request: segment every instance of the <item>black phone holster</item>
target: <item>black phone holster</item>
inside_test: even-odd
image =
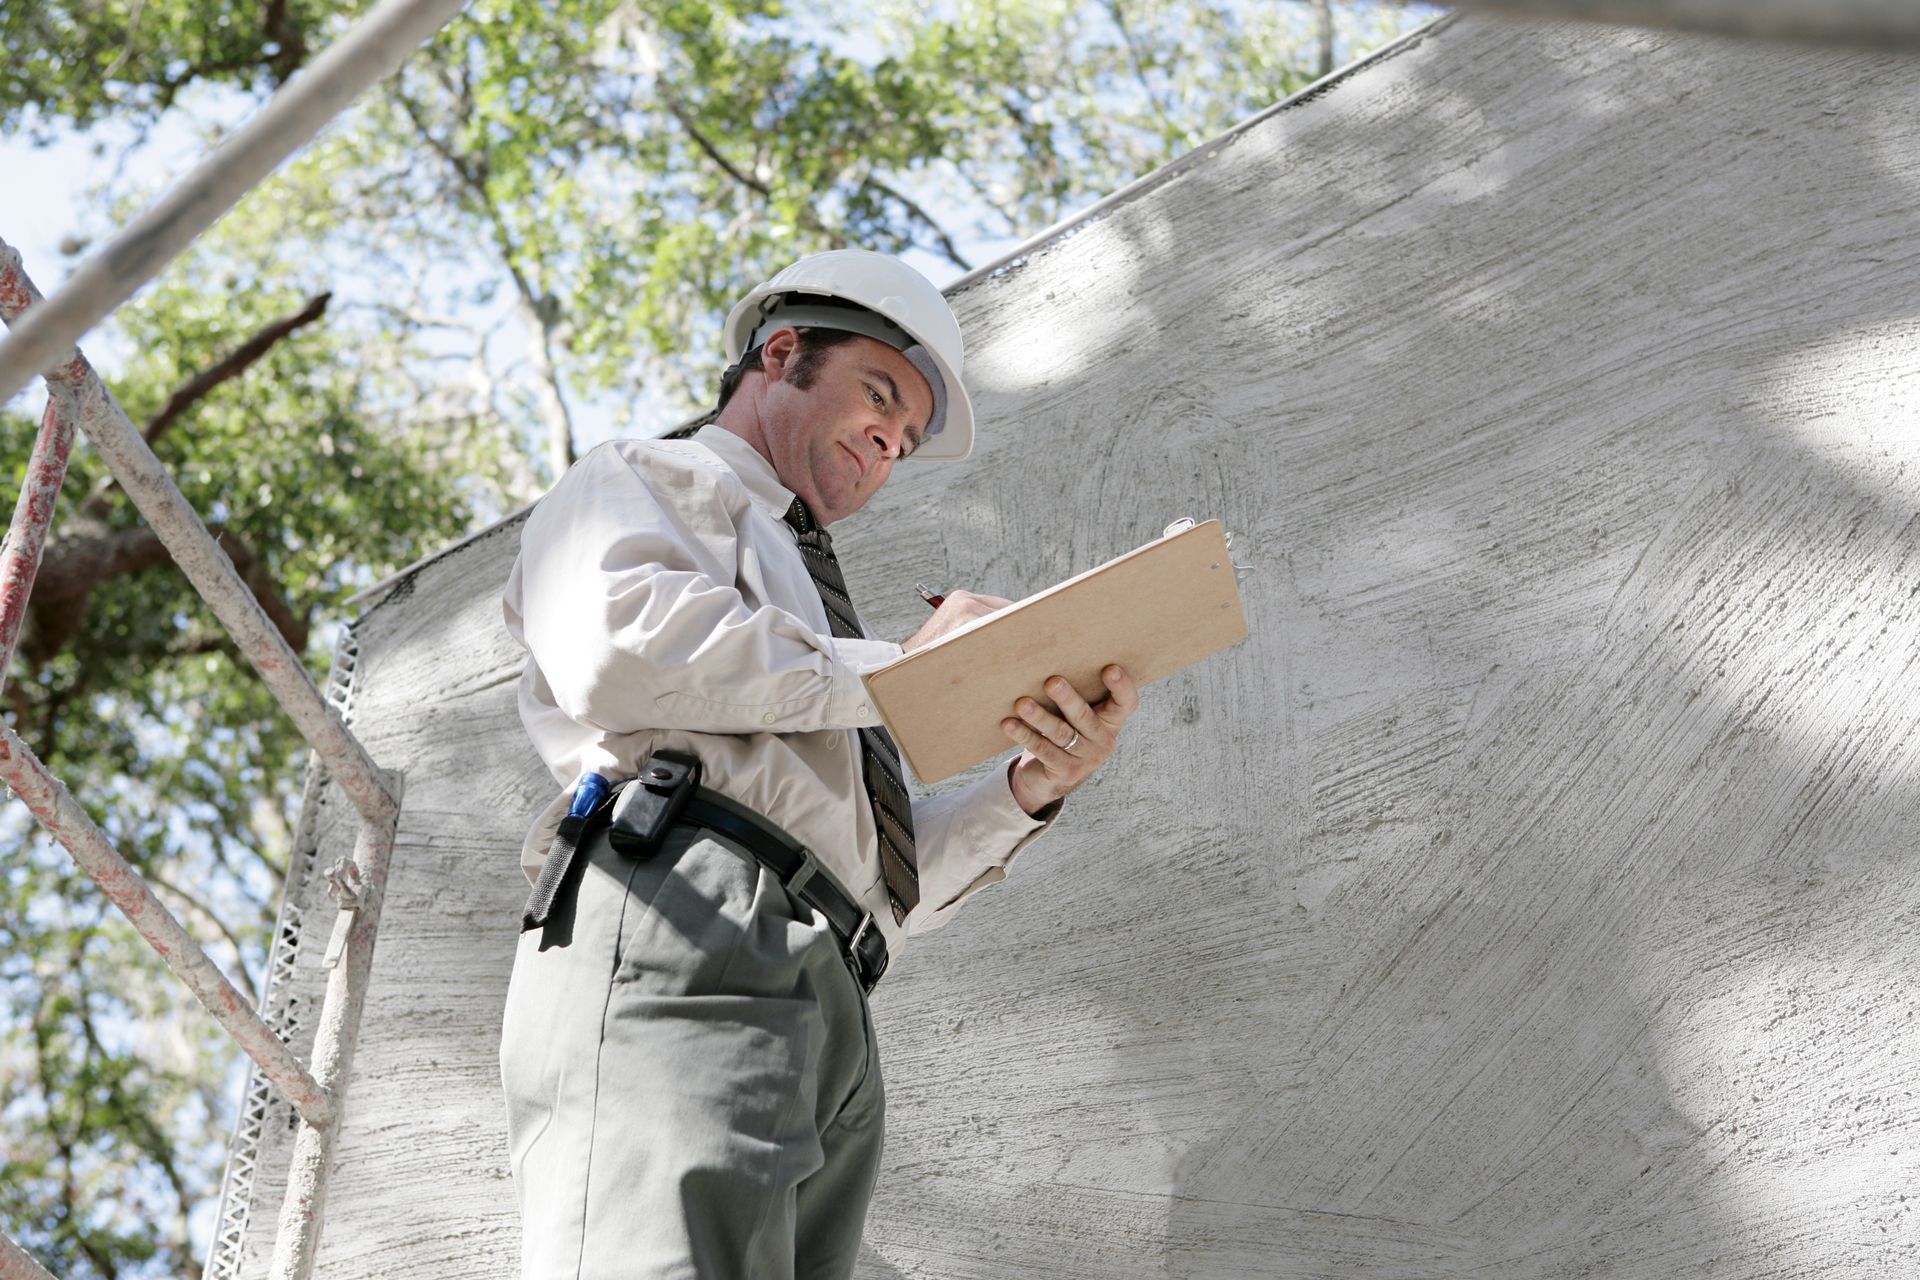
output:
[[[667,832],[672,828],[700,781],[701,767],[697,758],[680,752],[660,751],[644,764],[637,778],[622,784],[614,797],[609,818],[609,841],[615,851],[630,859],[645,859],[657,852]]]
[[[618,783],[609,798],[584,817],[568,816],[562,820],[522,915],[522,931],[542,929],[540,950],[571,944],[576,894],[587,861],[578,852],[603,825],[608,826],[610,845],[622,856],[639,861],[654,854],[700,782],[699,760],[682,752],[661,751],[645,762],[638,777]]]

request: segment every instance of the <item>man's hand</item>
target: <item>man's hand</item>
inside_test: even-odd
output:
[[[927,644],[968,623],[1007,607],[1013,602],[1003,598],[960,590],[947,592],[943,602],[923,626],[902,643],[903,650],[910,651]]]
[[[1001,721],[1008,738],[1027,748],[1010,768],[1009,780],[1015,800],[1030,815],[1035,815],[1082,784],[1114,753],[1122,723],[1139,707],[1139,694],[1132,680],[1122,668],[1110,665],[1100,673],[1108,694],[1091,707],[1062,676],[1051,676],[1044,687],[1061,711],[1057,716],[1029,698],[1021,698],[1014,708],[1018,716]]]

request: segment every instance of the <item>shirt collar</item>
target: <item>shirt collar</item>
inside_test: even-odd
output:
[[[782,485],[772,464],[746,440],[720,426],[708,423],[691,438],[716,453],[742,481],[755,505],[777,521],[782,520],[797,496]]]

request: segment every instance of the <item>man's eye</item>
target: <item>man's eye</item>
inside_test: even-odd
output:
[[[866,390],[871,402],[875,407],[879,407],[883,405],[884,401],[876,389],[869,385]]]

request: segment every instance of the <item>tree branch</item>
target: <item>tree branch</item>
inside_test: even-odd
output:
[[[318,319],[325,312],[331,293],[323,293],[310,300],[302,310],[266,326],[211,366],[196,375],[172,394],[162,408],[142,427],[142,435],[150,446],[157,442],[186,412],[219,385],[238,376],[259,359],[274,345],[298,329]],[[106,500],[118,483],[109,476],[102,479],[77,508],[76,517],[83,520],[103,519],[106,513]]]
[[[734,165],[691,119],[674,93],[662,86],[660,90],[669,112],[703,153],[736,182],[766,199],[770,200],[774,197],[771,188]],[[846,238],[829,227],[809,208],[800,209],[800,219],[808,228],[838,244]]]
[[[98,80],[102,83],[110,82],[120,69],[134,53],[136,48],[139,24],[145,7],[145,0],[135,0],[127,18],[125,39],[119,52],[105,69],[99,73]]]
[[[520,251],[486,184],[485,160],[462,155],[432,131],[418,105],[396,87],[391,94],[414,125],[417,135],[450,166],[469,191],[491,227],[501,261],[514,284],[520,300],[519,313],[529,331],[530,353],[540,382],[539,393],[540,413],[548,428],[550,461],[556,481],[575,461],[572,439],[574,423],[552,359],[554,328],[549,319],[557,300],[536,288],[519,267]]]
[[[175,1239],[184,1242],[190,1196],[172,1157],[171,1145],[152,1118],[129,1092],[120,1073],[110,1070],[101,1073],[101,1079],[117,1111],[137,1145],[160,1167],[174,1194],[179,1213]],[[74,978],[82,986],[76,1008],[91,1059],[110,1063],[114,1058],[98,1036],[92,1012],[92,988],[86,985],[84,975],[76,965]],[[169,1251],[174,1253],[176,1269],[185,1261],[183,1245],[175,1244]]]
[[[1125,17],[1121,0],[1105,0],[1102,6],[1119,32],[1126,47],[1138,81],[1148,102],[1160,120],[1164,137],[1171,141],[1178,128],[1173,122],[1165,105],[1151,83],[1141,49]]]
[[[1318,61],[1318,76],[1325,77],[1334,70],[1335,42],[1334,16],[1330,0],[1313,0],[1318,19],[1319,56]]]
[[[36,670],[66,647],[84,620],[93,590],[111,579],[132,575],[172,562],[171,553],[153,530],[143,527],[121,531],[65,535],[47,547],[17,652]],[[305,650],[310,624],[283,601],[262,557],[237,534],[209,525],[218,543],[282,636],[297,653]]]
[[[233,642],[223,635],[204,635],[170,643],[161,651],[161,655],[170,658],[201,656],[212,654],[220,654],[232,660],[238,665],[245,659]]]
[[[119,1273],[113,1256],[102,1251],[86,1230],[81,1215],[75,1164],[75,1150],[84,1130],[86,1106],[74,1107],[74,1126],[71,1132],[64,1130],[53,1115],[48,1116],[48,1127],[61,1162],[61,1202],[63,1222],[72,1228],[75,1243],[107,1280],[113,1280]],[[51,1104],[69,1091],[62,1088],[66,1081],[56,1081],[50,1074],[48,1060],[53,1034],[44,1016],[49,1004],[43,999],[34,1011],[31,1023],[35,1044],[36,1070],[43,1095]],[[80,959],[93,931],[89,929],[69,950],[66,967],[80,990],[74,1004],[77,1009],[84,1006],[86,990],[81,977]],[[86,1030],[91,1039],[90,1025]]]
[[[942,253],[963,271],[972,271],[972,264],[964,257],[943,227],[935,221],[925,209],[905,194],[870,176],[866,183],[877,191],[900,204],[907,212],[910,218],[920,223],[934,234],[940,245]]]
[[[234,978],[252,1003],[258,1004],[257,990],[245,966],[245,949],[241,940],[206,903],[149,867],[141,872],[149,882],[175,896],[214,927],[234,950],[236,969]]]
[[[679,103],[678,98],[663,90],[669,112],[687,133],[701,151],[732,179],[764,198],[771,198],[771,189],[765,184],[738,168],[702,132],[691,120]]]
[[[266,39],[277,46],[277,51],[267,57],[266,64],[278,84],[283,84],[306,62],[307,46],[304,32],[289,17],[287,0],[269,0],[264,14],[263,33]]]
[[[149,445],[153,444],[194,404],[218,385],[239,375],[268,351],[276,343],[298,329],[317,320],[325,311],[331,297],[330,292],[316,295],[298,312],[266,326],[229,354],[191,379],[171,396],[165,404],[143,427],[142,434]]]
[[[1022,225],[1014,210],[1003,205],[984,179],[965,166],[954,163],[953,169],[963,183],[978,196],[996,214],[1006,223],[1007,235],[1018,235]]]
[[[1039,176],[1041,186],[1050,200],[1053,211],[1046,220],[1057,217],[1061,194],[1058,189],[1059,161],[1050,126],[1037,125],[1017,101],[1010,97],[997,97],[996,101],[1005,113],[1014,121],[1017,134],[1025,151],[1031,156],[1045,155],[1044,166]],[[1034,184],[1022,183],[1028,188]]]
[[[304,652],[309,636],[309,625],[306,619],[296,614],[279,595],[278,585],[272,578],[263,559],[244,541],[229,531],[219,531],[216,540],[282,636],[297,655]]]

